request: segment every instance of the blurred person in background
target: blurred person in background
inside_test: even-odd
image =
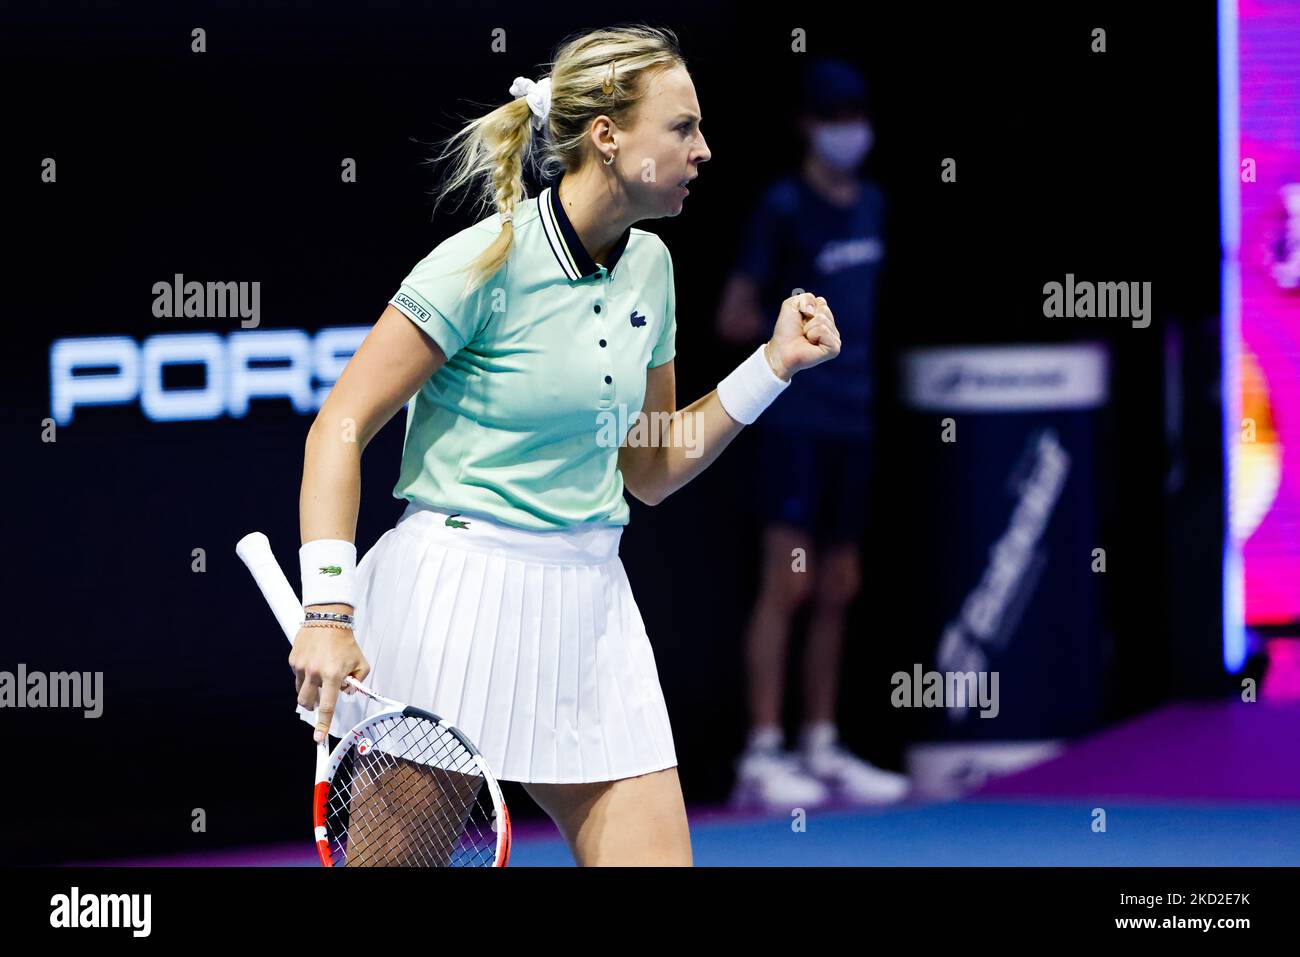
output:
[[[829,802],[882,803],[901,799],[909,789],[906,776],[878,769],[840,744],[835,715],[846,614],[861,585],[860,540],[866,521],[870,443],[870,341],[882,254],[883,196],[879,188],[856,173],[873,142],[863,76],[851,63],[819,58],[806,68],[799,125],[806,145],[800,169],[773,182],[763,194],[745,232],[737,262],[725,288],[717,322],[721,339],[748,346],[764,338],[764,317],[793,290],[813,288],[833,302],[844,342],[838,361],[812,369],[758,423],[759,503],[766,512],[760,591],[746,632],[746,658],[749,732],[732,797],[733,804],[777,809]],[[785,661],[793,616],[808,599],[813,603],[802,667],[804,716],[796,752],[785,751],[781,709],[785,687]]]

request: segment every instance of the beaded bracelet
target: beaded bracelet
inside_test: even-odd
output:
[[[320,620],[323,621],[334,621],[343,622],[349,625],[354,624],[354,616],[344,613],[329,613],[305,612],[305,620],[310,621]]]

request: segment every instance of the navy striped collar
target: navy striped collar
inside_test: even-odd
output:
[[[599,272],[599,267],[586,250],[563,208],[558,192],[560,178],[556,177],[541,193],[538,204],[541,222],[546,239],[560,267],[568,279],[575,280],[587,278]],[[627,227],[608,256],[605,265],[611,276],[626,247],[630,237],[631,227]]]

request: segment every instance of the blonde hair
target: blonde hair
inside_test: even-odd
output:
[[[603,113],[623,127],[630,127],[646,93],[650,76],[657,71],[685,65],[676,35],[670,29],[634,24],[595,30],[563,40],[550,63],[551,103],[542,138],[534,135],[533,114],[525,97],[519,97],[470,122],[446,140],[447,146],[435,161],[454,155],[452,173],[442,182],[434,208],[449,193],[480,177],[478,215],[490,208],[500,213],[511,212],[527,196],[523,176],[526,161],[540,178],[548,179],[561,170],[578,171],[589,156],[588,133],[592,121]],[[479,288],[506,263],[514,238],[513,222],[505,221],[497,238],[468,267],[467,294]]]

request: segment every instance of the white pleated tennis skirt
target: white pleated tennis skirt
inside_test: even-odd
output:
[[[547,531],[520,530],[477,514],[451,513],[411,503],[393,528],[384,533],[357,565],[358,597],[354,612],[357,641],[372,669],[364,683],[384,695],[441,715],[470,737],[498,779],[532,783],[573,783],[617,780],[677,765],[671,728],[651,645],[618,552],[623,526]],[[338,737],[383,707],[361,695],[339,694],[330,734]],[[314,724],[313,714],[298,706],[303,720]],[[446,523],[451,514],[466,527]]]

